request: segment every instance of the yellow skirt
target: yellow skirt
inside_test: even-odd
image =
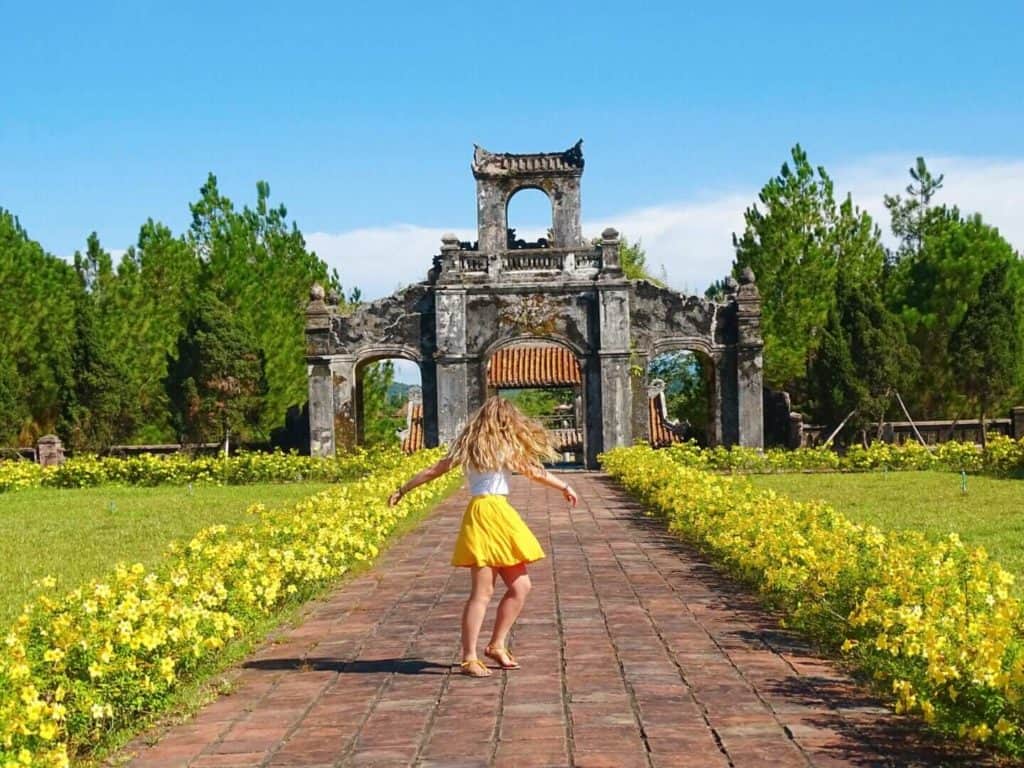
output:
[[[506,567],[535,561],[544,558],[545,554],[536,538],[504,495],[488,495],[473,496],[464,514],[451,562],[453,566],[477,566]]]

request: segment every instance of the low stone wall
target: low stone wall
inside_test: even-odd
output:
[[[882,442],[899,445],[919,440],[914,430],[915,425],[925,444],[934,445],[949,442],[981,442],[981,422],[977,419],[960,419],[956,420],[928,420],[911,423],[906,421],[884,422],[882,429]],[[831,426],[804,424],[800,414],[792,413],[788,446],[792,448],[821,446],[835,428]],[[986,419],[985,426],[987,433],[1004,435],[1013,439],[1024,439],[1024,405],[1012,408],[1008,418]]]

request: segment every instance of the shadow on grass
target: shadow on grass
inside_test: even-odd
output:
[[[452,664],[442,664],[414,658],[366,660],[347,661],[342,659],[313,657],[301,659],[295,658],[269,659],[252,660],[244,663],[242,668],[269,671],[328,671],[343,674],[373,674],[390,673],[408,675],[442,675],[450,671]]]

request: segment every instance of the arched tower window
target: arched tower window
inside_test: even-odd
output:
[[[506,206],[506,218],[508,231],[507,240],[507,248],[545,248],[553,245],[553,213],[552,202],[545,192],[537,188],[526,187],[518,190],[511,195]]]

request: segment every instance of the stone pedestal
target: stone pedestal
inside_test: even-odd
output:
[[[1011,434],[1013,438],[1019,440],[1024,438],[1024,406],[1019,406],[1011,409]]]
[[[58,436],[54,434],[49,434],[40,438],[37,444],[37,459],[40,465],[44,467],[51,466],[58,466],[64,463],[65,457],[62,442]]]

